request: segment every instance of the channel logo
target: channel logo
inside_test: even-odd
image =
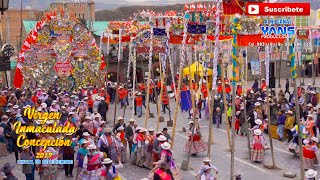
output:
[[[259,5],[248,5],[248,13],[254,15],[260,14],[259,13]]]
[[[309,16],[310,14],[310,3],[247,3],[246,6],[246,15],[253,16],[251,15],[268,16]]]

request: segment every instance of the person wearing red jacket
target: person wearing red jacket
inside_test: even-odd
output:
[[[124,102],[128,107],[129,105],[129,92],[128,88],[124,88],[125,94],[125,102]]]
[[[170,113],[170,108],[168,106],[169,102],[169,98],[167,93],[165,91],[162,96],[162,106],[163,108],[162,112],[165,113],[166,113],[166,110],[167,108]]]
[[[32,95],[31,99],[34,104],[36,104],[38,100],[37,92],[35,92],[33,96]]]
[[[91,96],[89,96],[88,99],[87,104],[89,108],[89,110],[92,114],[93,110],[93,102],[95,101],[93,101]]]
[[[118,94],[119,100],[121,104],[121,107],[122,109],[125,104],[124,100],[125,102],[125,95],[126,93],[123,87],[121,86],[120,85],[118,92]]]
[[[261,81],[262,81],[261,86],[261,90],[265,89],[266,87],[266,82],[265,78],[262,78]]]
[[[142,115],[142,103],[143,105],[142,93],[139,92],[137,95],[137,97],[135,99],[137,113],[138,117],[141,117]]]
[[[155,87],[152,81],[150,84],[149,91],[149,95],[150,99],[149,97],[149,102],[155,102],[154,95],[154,94],[153,92]]]
[[[229,94],[231,92],[231,88],[229,84],[229,82],[225,82],[225,89],[227,94]]]

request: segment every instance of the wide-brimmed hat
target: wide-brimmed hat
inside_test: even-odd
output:
[[[89,136],[91,135],[87,132],[83,132],[83,134],[81,135],[85,136]]]
[[[107,158],[103,160],[102,164],[112,164],[113,161],[109,158]]]
[[[211,162],[211,160],[207,157],[206,157],[202,160],[205,162]]]
[[[311,140],[317,143],[319,142],[319,139],[316,137],[312,137]]]
[[[292,116],[293,113],[290,109],[287,113],[287,114],[291,114]]]
[[[258,102],[257,102],[253,105],[258,106],[262,105]]]
[[[1,171],[6,174],[11,172],[12,170],[12,169],[16,166],[10,163],[6,163],[6,165],[5,163],[3,167],[2,165]]]
[[[139,132],[147,132],[147,129],[143,128],[141,128]]]
[[[140,91],[137,95],[137,96],[141,96],[142,94]]]
[[[193,124],[195,122],[191,120],[191,121],[188,122],[188,125]]]
[[[311,91],[311,94],[316,94],[316,92],[315,91]]]
[[[91,116],[86,116],[85,119],[88,120],[92,120]]]
[[[54,124],[54,120],[47,120],[46,123],[47,124],[49,125]]]
[[[264,100],[260,97],[256,99],[259,101],[261,101]]]
[[[307,117],[313,118],[313,115],[309,114],[308,113]]]
[[[306,173],[306,177],[309,178],[315,178],[317,175],[317,171],[313,170],[314,169],[309,169]]]
[[[18,109],[20,107],[18,105],[14,105],[13,108],[14,109]]]
[[[97,148],[96,145],[92,144],[91,144],[86,148],[89,150],[95,150]]]
[[[149,132],[154,132],[156,130],[153,128],[148,129]]]
[[[304,138],[303,143],[304,145],[309,144],[309,140],[305,139]]]
[[[262,123],[263,122],[259,119],[256,119],[255,122],[257,125],[261,125]]]
[[[124,120],[124,118],[122,117],[118,117],[118,122],[120,120]]]
[[[262,133],[263,132],[259,129],[255,129],[254,132],[255,135],[260,136]]]
[[[72,133],[67,133],[64,135],[68,136],[72,136],[74,134]]]
[[[166,141],[167,139],[164,135],[160,135],[157,139],[160,141]]]
[[[129,121],[130,122],[136,122],[136,119],[135,121],[132,117]]]
[[[306,105],[308,106],[306,107],[312,107],[314,106],[310,103]]]
[[[117,132],[118,131],[126,129],[122,126],[121,126],[117,128]]]
[[[171,145],[167,142],[163,142],[165,143],[161,144],[162,149],[163,149],[167,150],[171,148]]]

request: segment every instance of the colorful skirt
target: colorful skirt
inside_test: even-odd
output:
[[[319,162],[316,155],[314,151],[309,150],[305,149],[303,149],[303,153],[304,165],[304,169],[311,169],[315,166],[313,165],[318,165],[319,163]]]
[[[189,139],[184,146],[183,151],[185,152],[189,152],[190,146],[191,144],[191,154],[195,154],[206,151],[208,149],[208,145],[204,141],[200,139],[200,140],[195,141],[191,142]]]
[[[125,147],[119,147],[120,158],[122,163],[125,163],[127,160],[127,151]]]
[[[146,152],[146,159],[144,163],[144,166],[149,169],[152,169],[154,165],[153,164],[154,160],[153,162],[153,153],[151,152]]]
[[[260,162],[264,160],[264,149],[262,145],[263,144],[254,144],[253,148],[251,150],[251,161],[255,161]]]
[[[40,176],[40,180],[57,180],[58,178],[58,173],[59,173],[56,165],[48,165],[48,167],[43,168]]]
[[[145,147],[141,147],[137,149],[137,153],[135,154],[137,154],[135,164],[140,167],[143,167],[144,165],[144,163],[146,159],[146,152]]]

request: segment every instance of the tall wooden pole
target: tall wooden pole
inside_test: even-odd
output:
[[[250,141],[249,130],[248,118],[247,115],[246,98],[245,96],[243,100],[244,104],[244,108],[245,124],[247,140],[247,144],[249,155],[250,157],[251,153]],[[246,94],[247,79],[248,75],[248,60],[247,62],[248,56],[247,52],[247,48],[246,46],[246,49],[245,53],[246,51],[245,64],[245,77],[244,88],[243,88]]]
[[[228,140],[229,148],[231,151],[231,143],[230,130],[230,126],[227,114],[228,109],[227,104],[226,96],[225,83],[225,76],[224,78],[225,72],[225,66],[224,62],[222,62],[221,67],[221,77],[223,93],[224,110],[226,115],[225,116],[225,121],[227,130]]]
[[[234,178],[234,162],[235,152],[234,154],[235,148],[235,117],[236,115],[235,110],[235,106],[236,86],[236,82],[237,74],[236,69],[239,62],[238,63],[237,54],[237,31],[239,24],[239,19],[238,17],[234,17],[233,21],[232,30],[233,37],[232,44],[232,134],[231,153],[231,157],[230,180],[233,180]]]
[[[302,139],[301,134],[302,136],[300,117],[299,101],[297,97],[298,97],[296,81],[297,75],[296,71],[295,58],[295,37],[291,37],[290,42],[289,52],[290,56],[291,66],[291,73],[293,81],[294,91],[295,103],[296,119],[296,123],[298,126],[298,139],[299,149],[300,163],[300,167],[301,179],[305,179],[304,164],[303,154],[302,145]]]
[[[272,166],[274,170],[276,167],[274,153],[273,145],[273,141],[271,133],[271,119],[270,110],[269,93],[269,75],[270,57],[270,47],[268,44],[265,48],[265,55],[266,76],[266,80],[267,88],[266,86],[267,92],[267,108],[266,108],[268,120],[268,132],[270,144],[270,148],[272,157]]]
[[[151,79],[152,60],[153,52],[153,27],[151,27],[150,30],[150,42],[149,57],[148,72],[147,85],[146,102],[146,108],[144,124],[144,128],[147,128],[148,119],[149,115],[150,107],[149,100],[150,96],[149,95]],[[151,17],[150,20],[151,22]]]
[[[162,63],[159,57],[160,73],[160,83],[161,87],[160,88],[160,92],[159,97],[157,103],[158,115],[158,119],[157,124],[156,131],[158,131],[160,124],[160,115],[161,111],[162,97],[163,93],[164,77],[164,73],[162,69],[163,69],[162,67]]]
[[[183,71],[183,67],[185,60],[185,49],[187,37],[187,31],[188,21],[188,17],[187,19],[185,15],[184,24],[184,32],[182,41],[182,45],[180,53],[180,62],[179,73],[178,88],[176,96],[175,110],[174,114],[173,125],[172,133],[171,138],[172,136],[171,145],[171,149],[173,149],[175,139],[175,135],[177,120],[179,109],[180,96],[181,88],[182,75]],[[186,12],[186,16],[188,13],[189,12]]]
[[[118,57],[117,72],[117,85],[114,87],[116,88],[115,93],[116,91],[115,98],[114,114],[114,124],[115,126],[116,118],[116,113],[117,115],[116,109],[118,101],[118,94],[119,80],[120,74],[119,76],[120,70],[120,66],[121,50],[121,37],[122,29],[119,29],[119,36],[118,51]]]
[[[134,46],[133,51],[133,56],[132,60],[133,68],[133,80],[132,84],[133,82],[132,89],[132,105],[134,106],[135,102],[135,94],[136,78],[136,49]],[[135,117],[134,116],[134,107],[132,109],[131,118]]]

